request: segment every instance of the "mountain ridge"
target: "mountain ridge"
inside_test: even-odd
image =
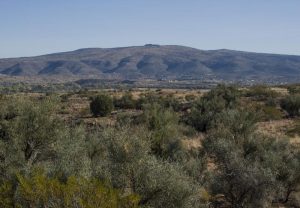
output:
[[[111,48],[84,48],[71,51],[56,53],[30,57],[10,58],[0,59],[0,74],[10,76],[58,76],[65,77],[72,76],[80,78],[85,77],[94,77],[106,79],[116,78],[121,79],[196,79],[202,80],[209,79],[220,79],[232,81],[247,79],[260,79],[264,80],[273,79],[292,80],[299,79],[300,71],[300,56],[239,51],[226,49],[210,50],[202,50],[190,47],[175,45],[162,45],[148,44],[144,46],[134,46]]]

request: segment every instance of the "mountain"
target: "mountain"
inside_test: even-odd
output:
[[[49,77],[76,77],[81,78],[85,77],[94,78],[131,80],[138,79],[195,79],[204,80],[209,78],[234,81],[251,79],[268,80],[272,79],[281,80],[300,80],[300,56],[256,53],[228,50],[224,49],[220,50],[200,50],[193,48],[181,46],[169,45],[164,46],[148,44],[144,46],[140,46],[116,48],[93,48],[81,49],[74,51],[31,57],[0,59],[0,74],[12,76]]]

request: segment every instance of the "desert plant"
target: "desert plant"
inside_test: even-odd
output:
[[[237,88],[233,86],[220,85],[209,92],[195,102],[188,119],[188,123],[192,126],[199,131],[203,131],[203,132],[207,131],[218,114],[227,109],[234,108],[238,103],[239,96],[239,92]]]
[[[300,92],[300,86],[298,85],[291,85],[287,87],[288,92],[291,94],[299,94]]]
[[[289,156],[292,162],[297,157],[290,155],[291,147],[288,142],[283,141],[279,141],[274,138],[268,138],[255,132],[256,120],[252,113],[233,111],[228,111],[221,118],[211,131],[203,145],[209,157],[213,159],[217,169],[212,174],[212,179],[210,185],[211,191],[213,195],[224,194],[225,200],[229,203],[231,207],[246,207],[250,206],[263,207],[271,206],[272,202],[279,200],[287,193],[289,180],[293,180],[297,187],[298,176],[292,177],[294,179],[288,179],[286,171],[284,171],[287,164],[285,161]],[[296,168],[291,165],[292,172],[296,171]]]
[[[10,175],[18,171],[28,171],[35,165],[51,160],[55,152],[54,145],[57,141],[63,138],[65,130],[61,120],[56,116],[54,110],[54,104],[52,100],[47,98],[38,103],[33,104],[33,102],[27,100],[23,101],[15,101],[14,105],[8,103],[9,109],[5,112],[4,119],[1,121],[2,125],[3,134],[1,139],[3,147],[3,159],[1,166],[3,165],[6,173]]]
[[[199,205],[191,206],[190,203],[197,199],[196,185],[193,186],[192,179],[187,176],[181,168],[166,161],[157,158],[151,154],[151,142],[148,131],[142,127],[132,127],[124,126],[117,129],[106,129],[105,131],[99,132],[97,136],[92,138],[89,150],[93,165],[95,177],[105,178],[111,182],[113,186],[121,190],[125,190],[131,193],[137,193],[141,198],[139,205],[146,207],[195,207]]]
[[[114,104],[115,108],[126,109],[132,109],[136,108],[136,102],[133,98],[133,97],[131,93],[127,93],[122,96],[122,97],[118,99],[119,98],[114,98]]]
[[[91,103],[90,104],[90,108],[91,112],[95,117],[99,116],[103,117],[109,115],[113,109],[113,101],[111,97],[107,95],[101,94],[103,95],[99,95],[92,99]]]
[[[105,208],[133,208],[138,207],[139,197],[133,194],[123,196],[121,192],[102,182],[96,179],[91,179],[77,178],[73,176],[68,177],[65,182],[57,178],[49,178],[44,174],[39,172],[35,172],[29,176],[17,175],[18,188],[17,193],[18,197],[14,204],[17,207],[67,207],[90,208],[102,207]]]
[[[179,124],[179,119],[175,112],[170,108],[165,108],[156,103],[153,104],[145,105],[143,114],[138,119],[139,123],[144,123],[150,132],[151,143],[151,147],[154,154],[161,157],[168,157],[171,150],[175,143],[179,141],[180,136],[182,136],[180,130],[181,128]]]
[[[247,97],[251,97],[255,100],[259,101],[263,101],[267,100],[271,98],[273,98],[273,99],[279,96],[280,94],[277,92],[271,89],[270,88],[270,87],[263,85],[256,85],[246,90],[245,94]]]
[[[262,112],[262,113],[261,117],[263,121],[278,120],[282,119],[284,117],[284,113],[279,109],[275,107],[269,106],[262,106],[261,110]]]
[[[281,107],[285,110],[286,110],[289,115],[289,116],[293,117],[295,116],[299,116],[300,114],[300,95],[290,95],[281,100]]]
[[[205,99],[209,100],[216,97],[221,98],[225,101],[226,108],[230,108],[235,107],[238,103],[240,95],[241,94],[237,86],[231,85],[227,85],[221,84],[219,85],[210,91],[206,94],[204,96]]]
[[[194,104],[188,118],[188,124],[189,124],[195,128],[196,130],[204,132],[208,130],[210,127],[212,122],[215,118],[217,114],[222,112],[226,107],[226,105],[225,101],[221,98],[217,97],[214,97],[209,99],[203,98],[201,98],[197,101]]]

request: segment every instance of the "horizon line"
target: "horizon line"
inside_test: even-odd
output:
[[[252,51],[237,49],[220,48],[216,49],[202,49],[195,47],[186,45],[172,44],[158,44],[146,43],[148,44],[140,45],[123,46],[109,47],[84,47],[75,49],[71,49],[62,51],[46,52],[42,54],[31,55],[25,56],[20,56],[4,57],[0,57],[0,60],[7,59],[27,58],[37,57],[50,55],[62,53],[75,52],[75,51],[93,49],[118,49],[135,47],[139,47],[156,46],[163,46],[161,47],[168,46],[174,46],[185,47],[203,51],[219,51],[223,50],[239,52],[243,53],[250,53],[263,54],[276,55],[295,56],[300,56],[300,54],[284,53],[256,51]]]

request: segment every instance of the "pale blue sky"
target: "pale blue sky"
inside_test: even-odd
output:
[[[104,0],[0,0],[0,57],[8,57],[27,56],[92,47],[115,47],[120,46],[143,45],[147,43],[184,45],[202,49],[218,49],[223,48],[250,51],[289,54],[300,54],[300,0]]]

